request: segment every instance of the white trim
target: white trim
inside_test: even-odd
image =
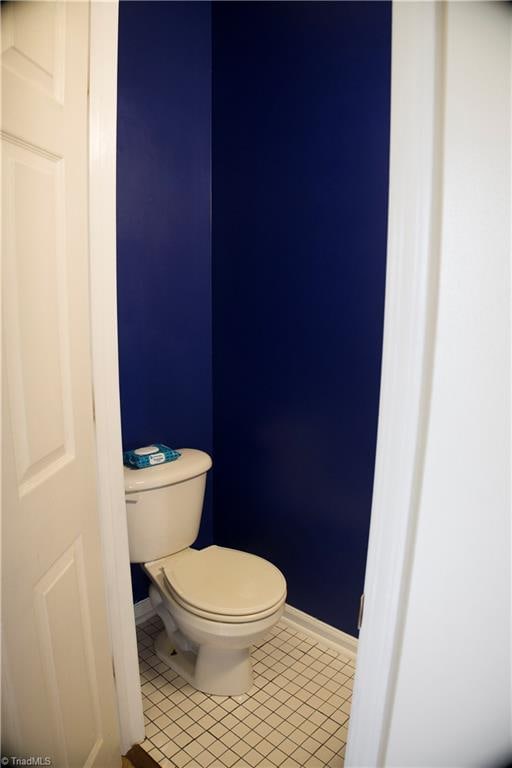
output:
[[[144,740],[144,725],[132,602],[123,478],[118,371],[116,281],[116,153],[118,1],[92,2],[90,12],[90,74],[89,127],[90,157],[89,182],[91,313],[93,376],[95,406],[98,496],[111,646],[115,675],[122,753],[126,752],[135,743]]]
[[[357,652],[358,639],[354,637],[301,611],[285,603],[284,613],[281,620],[286,624],[321,642],[354,658]],[[139,625],[156,615],[149,597],[134,604],[135,625]]]
[[[407,593],[423,461],[426,421],[428,414],[437,300],[440,182],[441,144],[439,127],[442,104],[442,61],[444,17],[443,3],[393,3],[392,39],[390,182],[384,338],[377,450],[371,525],[365,583],[365,615],[360,637],[346,761],[346,767],[384,765],[386,744],[404,619],[403,608]]]
[[[134,611],[135,623],[137,626],[143,623],[149,619],[156,615],[156,613],[152,605],[149,597],[135,603],[133,607],[134,607]]]
[[[511,86],[510,103],[511,112],[510,117],[510,121],[512,124],[512,55],[510,58],[510,82]],[[512,637],[512,588],[510,594],[509,614],[510,620],[510,637]],[[512,404],[512,354],[510,360],[509,380],[511,389],[509,395]],[[512,702],[512,664],[509,665],[510,698]],[[512,435],[512,408],[510,408],[509,421],[509,434]],[[512,451],[510,451],[510,482],[512,487]],[[509,275],[510,285],[510,294],[512,297],[512,268]],[[509,241],[512,245],[512,215],[510,218],[510,239]],[[512,311],[509,320],[510,325],[509,329],[510,333],[510,338],[512,338]],[[512,181],[512,151],[510,154],[510,178]],[[512,706],[510,709],[510,732],[512,736]],[[512,524],[510,527],[510,550],[512,553]]]
[[[290,605],[286,604],[284,614],[282,620],[287,624],[297,629],[318,641],[335,649],[349,655],[355,659],[357,653],[358,639],[336,628],[309,615]]]

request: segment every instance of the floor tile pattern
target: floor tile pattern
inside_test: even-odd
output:
[[[350,710],[355,662],[353,658],[318,642],[281,620],[262,643],[252,649],[254,684],[248,694],[235,698],[206,695],[194,689],[159,660],[153,652],[153,639],[162,629],[161,620],[155,616],[137,628],[146,738],[142,746],[164,768],[276,768],[342,768]]]

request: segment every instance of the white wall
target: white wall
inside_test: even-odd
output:
[[[512,3],[447,3],[444,21],[444,112],[442,123],[440,266],[431,394],[424,463],[404,622],[385,756],[385,765],[437,767],[490,766],[511,747],[511,585],[510,562],[511,549],[510,352],[511,119],[511,51]]]

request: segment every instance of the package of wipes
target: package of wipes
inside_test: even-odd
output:
[[[181,455],[179,451],[173,449],[163,444],[158,443],[151,445],[123,452],[123,463],[128,467],[135,469],[139,469],[171,461],[178,459]]]

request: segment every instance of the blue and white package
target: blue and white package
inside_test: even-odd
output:
[[[181,456],[180,452],[162,444],[157,443],[152,445],[130,450],[123,453],[123,463],[128,467],[135,469],[139,469],[176,460]]]

